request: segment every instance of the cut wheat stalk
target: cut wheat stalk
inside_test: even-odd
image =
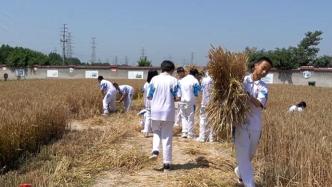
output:
[[[234,53],[226,50],[221,47],[216,48],[212,46],[209,52],[208,74],[213,78],[213,86],[210,98],[210,101],[207,107],[208,124],[211,126],[218,140],[230,140],[232,133],[232,127],[244,124],[246,116],[249,110],[248,97],[244,90],[242,83],[247,70],[246,65],[248,58],[246,53]]]

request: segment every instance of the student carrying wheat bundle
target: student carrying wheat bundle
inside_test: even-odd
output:
[[[247,55],[244,53],[232,53],[220,48],[212,48],[209,53],[209,60],[208,69],[213,81],[213,86],[212,97],[208,106],[208,119],[217,136],[224,138],[229,138],[233,133],[236,153],[236,158],[238,166],[235,169],[235,174],[237,175],[239,183],[242,183],[246,186],[251,187],[255,185],[251,161],[255,153],[260,138],[262,126],[261,119],[262,110],[266,107],[268,96],[268,90],[267,85],[260,79],[266,76],[269,71],[272,67],[272,61],[266,57],[261,58],[256,61],[253,68],[253,72],[249,75],[245,76],[246,70]]]

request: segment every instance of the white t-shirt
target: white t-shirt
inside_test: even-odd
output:
[[[253,81],[252,76],[252,74],[245,76],[244,81],[244,85],[245,91],[258,100],[262,105],[265,108],[268,98],[268,88],[266,83],[265,83],[261,80]],[[250,107],[250,111],[247,117],[246,124],[247,122],[248,128],[255,130],[261,130],[261,117],[262,109],[261,107],[257,107],[253,104],[251,102]]]
[[[128,85],[120,85],[119,87],[121,92],[123,93],[121,94],[132,95],[134,94],[134,88],[132,86]]]
[[[147,96],[150,100],[151,108],[151,119],[153,120],[168,121],[174,122],[175,116],[175,109],[174,98],[177,97],[181,97],[181,91],[179,88],[178,82],[176,78],[165,72],[153,77],[150,83]]]
[[[302,112],[303,110],[303,108],[301,107],[297,107],[296,105],[293,105],[289,108],[288,112],[295,112],[293,111]]]
[[[210,96],[212,89],[212,79],[208,74],[207,76],[203,78],[201,84],[202,98],[201,105],[205,107],[205,105],[206,107],[209,101],[210,97]]]
[[[198,95],[200,90],[200,86],[198,80],[193,76],[189,74],[187,75],[179,81],[179,83],[181,91],[181,102],[186,103],[191,105],[195,105],[196,99]]]
[[[102,80],[101,80],[100,84],[100,88],[104,93],[105,94],[110,94],[115,95],[117,91],[116,90],[116,89],[110,81],[104,79]]]

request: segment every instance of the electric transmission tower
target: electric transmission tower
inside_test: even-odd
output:
[[[72,36],[71,32],[68,32],[67,41],[67,53],[66,53],[68,58],[71,58],[73,55],[73,47]]]
[[[68,29],[67,24],[63,24],[63,28],[61,32],[61,36],[60,41],[62,46],[63,58],[63,64],[65,64],[66,55],[66,51],[67,41],[68,43],[67,35]]]
[[[96,41],[95,43],[96,37],[92,37],[92,45],[91,49],[92,47],[91,59],[91,63],[95,63],[96,61]]]
[[[191,56],[190,61],[191,64],[194,64],[194,52],[191,52]]]

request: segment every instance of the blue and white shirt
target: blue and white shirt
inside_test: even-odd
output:
[[[127,95],[133,95],[134,93],[134,88],[132,86],[128,85],[119,85],[119,88],[122,93],[122,94]]]
[[[245,76],[244,81],[244,87],[245,91],[258,100],[265,109],[267,103],[268,97],[268,88],[266,83],[265,83],[261,80],[253,81],[252,74]],[[260,107],[256,107],[255,105],[251,103],[250,106],[250,111],[247,117],[246,123],[247,123],[249,129],[257,130],[261,130],[262,126],[261,125],[261,118],[262,108]]]
[[[175,116],[175,106],[174,101],[175,97],[181,97],[181,91],[179,88],[178,82],[176,78],[165,72],[164,72],[152,78],[149,85],[147,97],[150,101],[151,109],[151,119],[153,120],[168,121],[174,122]]]
[[[208,104],[210,97],[212,89],[212,83],[213,85],[212,78],[208,75],[206,75],[202,80],[201,84],[202,98],[201,105],[202,107],[206,107]]]
[[[199,81],[192,75],[189,74],[187,75],[179,81],[179,83],[182,95],[181,98],[181,102],[184,103],[192,105],[195,105],[196,99],[199,93],[201,88],[200,87]]]
[[[102,90],[104,94],[114,94],[116,93],[116,89],[110,81],[103,79],[102,81],[101,79],[100,86],[100,90]]]

